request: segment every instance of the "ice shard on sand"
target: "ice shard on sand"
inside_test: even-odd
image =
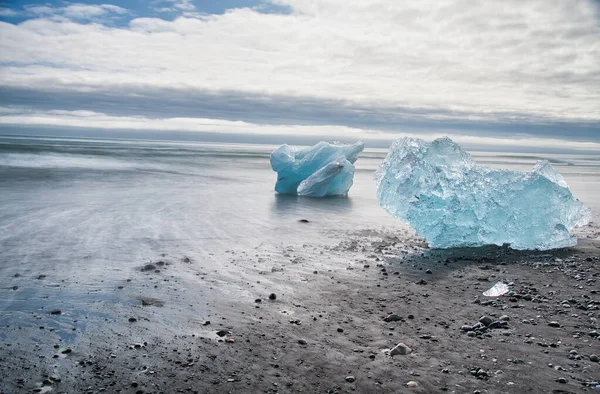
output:
[[[275,189],[278,193],[313,197],[342,196],[346,195],[353,183],[354,169],[354,163],[364,148],[363,142],[347,145],[337,143],[331,144],[322,141],[311,147],[300,149],[294,148],[285,144],[281,146],[272,153],[270,159],[272,168],[277,174]]]
[[[563,177],[546,161],[539,161],[530,173],[495,169],[476,165],[471,156],[449,138],[441,138],[429,143],[419,139],[405,137],[396,140],[375,175],[379,204],[391,215],[407,222],[434,248],[469,247],[509,244],[510,248],[544,250],[575,245],[577,240],[568,233],[573,227],[585,224],[590,220],[590,211],[578,200],[574,198]]]

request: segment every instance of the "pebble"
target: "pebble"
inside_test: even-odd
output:
[[[337,328],[337,332],[341,333],[344,332],[343,328]]]
[[[510,321],[510,317],[506,315],[501,315],[503,316],[500,316],[499,320],[502,321]]]
[[[600,357],[596,354],[591,354],[589,357],[590,361],[594,362],[598,362],[600,359]]]
[[[480,322],[486,326],[489,326],[493,321],[493,319],[489,316],[483,316],[479,319],[479,323]]]
[[[137,322],[137,319],[132,317],[127,320],[130,322]]]
[[[556,379],[556,382],[560,383],[565,384],[567,383],[567,379],[563,377],[559,377],[561,378]]]
[[[504,321],[495,321],[491,323],[487,326],[487,327],[491,329],[500,328],[507,328],[508,326],[508,322]]]
[[[275,293],[271,293],[269,296],[269,299],[272,300],[276,300],[277,297]]]
[[[307,343],[307,341],[303,339],[299,339],[298,342],[298,343],[302,345],[306,345]]]
[[[17,286],[13,286],[12,289],[14,291],[18,290],[20,288]]]
[[[414,388],[419,387],[419,383],[415,381],[410,381],[406,383],[406,386],[410,388]]]
[[[548,321],[548,326],[557,328],[561,326],[560,325],[557,321],[550,321],[549,323]]]
[[[345,378],[346,382],[353,383],[351,382],[355,382],[356,378],[354,376],[350,375],[351,376],[348,376]]]
[[[51,310],[51,315],[58,315],[62,314],[62,311],[60,310],[53,310],[52,312]]]
[[[391,314],[384,318],[385,323],[386,322],[391,322],[400,321],[404,319],[398,315],[394,314]]]
[[[220,337],[221,337],[231,334],[231,332],[229,331],[223,330],[219,330],[221,331],[217,331],[216,334]]]
[[[400,355],[406,355],[411,353],[412,349],[403,343],[400,343],[390,350],[390,354],[391,356]]]

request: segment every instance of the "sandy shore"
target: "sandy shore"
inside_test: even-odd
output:
[[[60,300],[60,293],[47,299],[47,306],[3,327],[4,342],[0,351],[1,389],[3,393],[29,392],[234,393],[404,393],[565,393],[596,392],[593,386],[600,380],[599,306],[600,242],[597,227],[588,227],[577,247],[548,252],[522,252],[496,247],[472,249],[431,250],[409,230],[370,229],[347,233],[321,231],[317,219],[306,223],[298,222],[298,226],[313,226],[326,240],[321,244],[258,245],[254,250],[226,250],[227,264],[216,271],[208,261],[194,261],[184,256],[157,256],[151,268],[146,261],[113,282],[96,284],[104,296],[103,301],[85,305],[85,316],[75,315],[79,307]],[[46,273],[43,279],[31,272],[28,286],[49,286],[60,281],[60,273]],[[510,285],[511,292],[501,297],[485,297],[481,294],[500,280]],[[388,350],[402,342],[411,352],[390,356]]]

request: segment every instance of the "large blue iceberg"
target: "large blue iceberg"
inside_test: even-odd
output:
[[[471,247],[493,244],[498,245],[508,244],[513,249],[533,249],[544,250],[575,245],[577,240],[568,233],[573,227],[586,224],[590,220],[591,212],[578,200],[573,197],[563,177],[547,161],[539,161],[531,172],[522,172],[493,169],[476,165],[471,157],[448,137],[438,139],[430,143],[414,138],[400,138],[395,141],[375,175],[379,203],[390,214],[407,222],[434,248]]]
[[[337,143],[331,144],[322,141],[311,147],[300,149],[294,148],[285,144],[281,146],[272,153],[270,159],[272,169],[278,174],[275,189],[278,193],[314,197],[339,196],[347,195],[349,190],[353,183],[354,169],[354,163],[364,148],[363,142],[347,145]]]

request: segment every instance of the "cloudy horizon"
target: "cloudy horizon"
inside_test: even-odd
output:
[[[446,134],[463,144],[482,148],[535,149],[600,152],[600,5],[594,0],[555,1],[550,8],[545,0],[492,2],[444,1],[395,2],[383,0],[347,2],[340,0],[227,0],[216,2],[198,0],[106,1],[81,2],[8,0],[0,10],[0,133],[57,129],[110,136],[116,132],[169,134],[222,135],[225,140],[239,140],[358,139],[383,143],[397,136],[410,135],[429,139]]]

